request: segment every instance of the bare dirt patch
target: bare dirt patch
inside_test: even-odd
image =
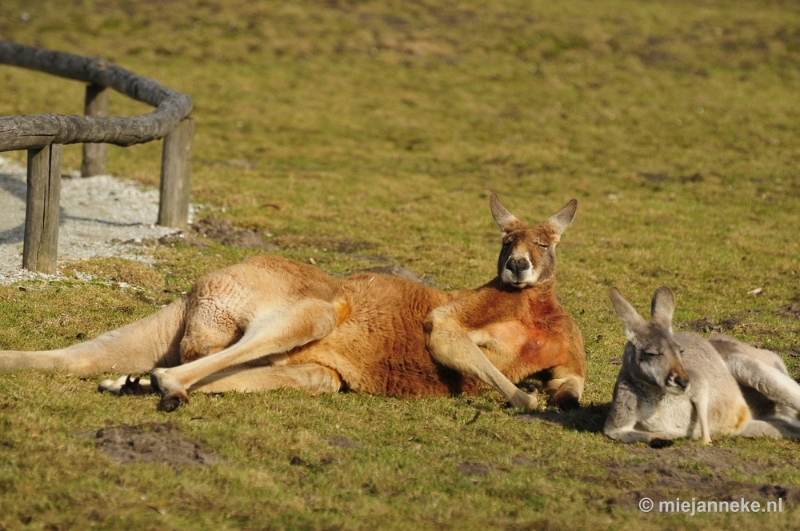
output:
[[[161,243],[181,243],[194,246],[201,245],[195,235],[210,239],[225,245],[243,248],[252,248],[266,250],[291,249],[314,249],[349,254],[373,248],[377,245],[371,242],[354,240],[343,238],[330,238],[288,234],[278,235],[270,241],[266,240],[267,235],[260,231],[252,229],[243,229],[233,226],[230,220],[220,217],[215,214],[210,215],[192,224],[191,228],[192,232],[169,236],[167,239],[162,239]]]
[[[329,445],[342,448],[360,448],[361,444],[356,441],[342,437],[337,437],[329,440]]]
[[[472,462],[462,462],[457,465],[456,469],[459,473],[470,476],[481,476],[490,474],[492,471],[492,467],[482,463]]]
[[[288,234],[284,234],[275,237],[274,241],[280,248],[287,249],[301,249],[314,248],[326,251],[332,251],[345,254],[350,254],[376,247],[375,243],[344,238],[335,238],[317,237]]]
[[[234,227],[230,220],[219,217],[215,214],[212,214],[192,224],[192,230],[197,233],[203,236],[219,242],[225,245],[244,248],[252,248],[266,250],[278,250],[278,245],[264,240],[264,236],[262,232],[251,229],[239,229]]]
[[[176,427],[169,423],[149,423],[132,426],[118,426],[104,428],[88,435],[95,439],[95,445],[97,449],[112,459],[121,463],[150,462],[166,463],[177,466],[190,465],[209,465],[219,460],[211,452],[205,449],[200,444],[181,435]]]
[[[790,303],[778,307],[778,312],[782,315],[789,317],[792,317],[796,319],[800,319],[800,303]]]
[[[771,501],[782,498],[784,502],[792,504],[800,502],[800,486],[776,484],[771,482],[755,483],[731,479],[736,474],[747,475],[760,474],[769,477],[771,472],[786,468],[796,468],[797,463],[776,463],[765,460],[743,460],[737,457],[737,449],[723,448],[702,448],[691,445],[657,450],[648,448],[630,447],[629,460],[609,463],[605,468],[609,483],[623,491],[605,501],[608,508],[636,509],[640,499],[648,497],[658,505],[658,501],[673,501],[680,496],[687,496],[706,500],[737,501],[741,499]]]
[[[733,318],[728,318],[718,322],[716,322],[706,316],[704,318],[692,321],[686,321],[679,324],[679,328],[684,329],[688,329],[695,332],[707,333],[714,332],[724,332],[732,330],[736,325],[740,324],[740,320]]]
[[[767,459],[749,460],[740,458],[738,449],[728,448],[701,447],[688,443],[683,445],[660,449],[630,445],[626,447],[626,460],[608,462],[604,467],[607,484],[619,492],[604,501],[608,509],[638,510],[638,501],[646,496],[658,505],[658,501],[674,501],[678,496],[708,500],[728,501],[751,500],[776,501],[780,496],[784,503],[800,503],[800,486],[781,484],[768,478],[777,476],[776,472],[787,469],[795,471],[800,461],[775,461]],[[561,425],[572,430],[600,433],[608,413],[609,405],[591,405],[578,410],[563,412],[552,410],[514,416],[520,422],[547,422]],[[539,466],[538,461],[518,454],[511,460],[514,466]],[[741,481],[734,477],[755,475],[767,478],[764,482]],[[594,477],[586,481],[598,481]]]

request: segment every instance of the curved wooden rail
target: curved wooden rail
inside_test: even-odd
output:
[[[0,40],[0,64],[22,67],[88,83],[86,95],[86,116],[46,114],[0,117],[0,151],[28,150],[28,182],[23,267],[35,271],[55,273],[56,265],[60,187],[61,144],[84,143],[83,176],[105,173],[105,144],[128,146],[164,138],[161,178],[161,193],[158,224],[178,228],[187,226],[191,146],[194,128],[193,121],[189,116],[193,105],[190,96],[165,87],[153,80],[135,74],[105,60],[37,48]],[[107,87],[156,108],[153,112],[135,117],[121,117],[107,116]]]
[[[79,56],[72,54],[41,49],[0,40],[0,63],[27,68],[66,78],[111,88],[131,98],[156,107],[155,112],[135,117],[68,116],[48,114],[2,117],[0,121],[0,151],[42,148],[50,144],[95,143],[109,143],[122,146],[128,146],[162,138],[176,128],[180,121],[188,116],[192,109],[192,101],[189,96],[164,87],[155,81],[135,74],[103,59]]]

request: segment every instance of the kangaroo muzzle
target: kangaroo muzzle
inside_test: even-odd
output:
[[[520,276],[531,268],[531,264],[529,260],[525,257],[518,257],[520,258],[511,257],[507,262],[505,268],[513,274],[515,278],[520,278]]]
[[[668,392],[675,394],[683,394],[688,390],[690,383],[688,375],[674,372],[671,372],[668,376],[665,382],[665,387]]]
[[[517,286],[535,283],[537,276],[530,259],[526,256],[511,256],[506,262],[502,274],[502,278],[504,282]]]

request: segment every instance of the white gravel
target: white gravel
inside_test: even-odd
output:
[[[78,171],[68,172],[71,178],[62,178],[60,225],[58,243],[58,278],[62,266],[72,261],[98,257],[118,256],[148,262],[148,256],[139,245],[130,245],[149,238],[160,238],[177,230],[155,225],[158,213],[159,190],[146,189],[128,180],[111,176],[79,177]],[[26,202],[26,168],[0,155],[0,284],[8,284],[31,278],[54,278],[48,275],[38,274],[22,269],[22,257]],[[190,218],[193,210],[190,206]]]

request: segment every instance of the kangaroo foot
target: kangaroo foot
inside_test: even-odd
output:
[[[162,368],[151,371],[151,386],[162,395],[158,408],[163,411],[170,412],[178,408],[181,404],[185,404],[189,402],[187,392],[178,380],[169,374],[167,369]]]
[[[566,393],[561,395],[557,394],[552,396],[548,401],[548,405],[556,407],[563,411],[575,410],[580,408],[580,404],[578,398],[572,395]]]
[[[658,438],[653,438],[649,443],[649,447],[656,449],[660,449],[669,447],[673,445],[674,441],[666,439]]]
[[[98,392],[108,392],[118,396],[150,394],[153,390],[148,379],[132,378],[128,375],[120,377],[116,380],[102,380],[98,386]]]
[[[512,406],[517,408],[536,409],[539,403],[538,397],[538,393],[535,389],[530,395],[525,393],[520,390],[520,391],[512,396],[509,401]]]
[[[563,411],[569,410],[580,409],[580,404],[579,402],[582,391],[582,383],[574,378],[563,380],[552,380],[546,384],[544,390],[549,396],[548,405],[556,407]]]

